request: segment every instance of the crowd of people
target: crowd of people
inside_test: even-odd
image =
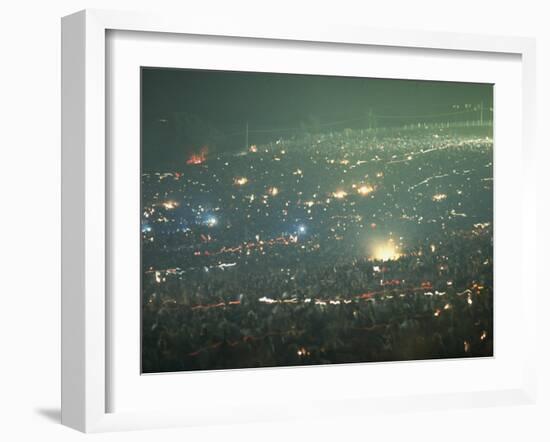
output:
[[[492,355],[493,338],[492,243],[492,139],[482,132],[484,128],[453,130],[425,128],[373,136],[357,129],[288,140],[276,140],[241,153],[213,155],[202,164],[190,165],[176,172],[143,175],[142,262],[142,370],[152,372],[423,359]],[[387,256],[378,256],[374,244],[382,242],[392,250]]]

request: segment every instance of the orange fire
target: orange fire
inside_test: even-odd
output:
[[[186,164],[191,165],[196,165],[204,163],[206,161],[206,157],[208,152],[208,148],[206,146],[202,148],[198,154],[192,154],[186,162]]]

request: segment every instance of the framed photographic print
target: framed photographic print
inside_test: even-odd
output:
[[[142,210],[141,231],[142,373],[202,370],[493,356],[493,85],[434,81],[152,68],[144,67],[141,73],[141,192]]]
[[[223,27],[195,20],[181,23],[168,18],[87,10],[63,19],[63,423],[84,431],[250,421],[319,416],[366,414],[373,410],[459,407],[532,402],[535,389],[533,341],[535,326],[525,309],[536,297],[526,258],[532,251],[535,219],[530,170],[533,158],[534,43],[530,39],[412,32],[396,32],[334,27],[329,31],[234,24]]]

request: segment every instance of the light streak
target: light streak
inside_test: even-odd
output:
[[[408,190],[410,191],[415,189],[415,188],[427,183],[434,179],[438,179],[442,178],[447,177],[450,175],[448,174],[444,174],[442,175],[437,175],[427,178],[424,180],[412,186],[410,186]]]

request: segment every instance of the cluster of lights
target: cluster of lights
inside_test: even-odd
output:
[[[447,195],[443,193],[439,193],[432,196],[432,200],[435,202],[439,202],[445,200],[447,197]]]
[[[170,210],[174,209],[180,205],[177,202],[173,201],[167,201],[163,203],[162,204],[162,205],[165,209]]]
[[[212,216],[211,216],[206,219],[206,225],[210,227],[217,225],[218,221],[216,217]]]
[[[240,186],[246,185],[248,182],[248,178],[244,177],[236,177],[234,180],[234,184]]]
[[[361,185],[361,186],[357,188],[358,195],[359,194],[365,196],[369,195],[370,194],[375,190],[373,186],[369,185]]]
[[[347,192],[346,192],[342,190],[338,190],[338,191],[332,193],[332,195],[334,198],[341,199],[345,198],[348,195]]]

